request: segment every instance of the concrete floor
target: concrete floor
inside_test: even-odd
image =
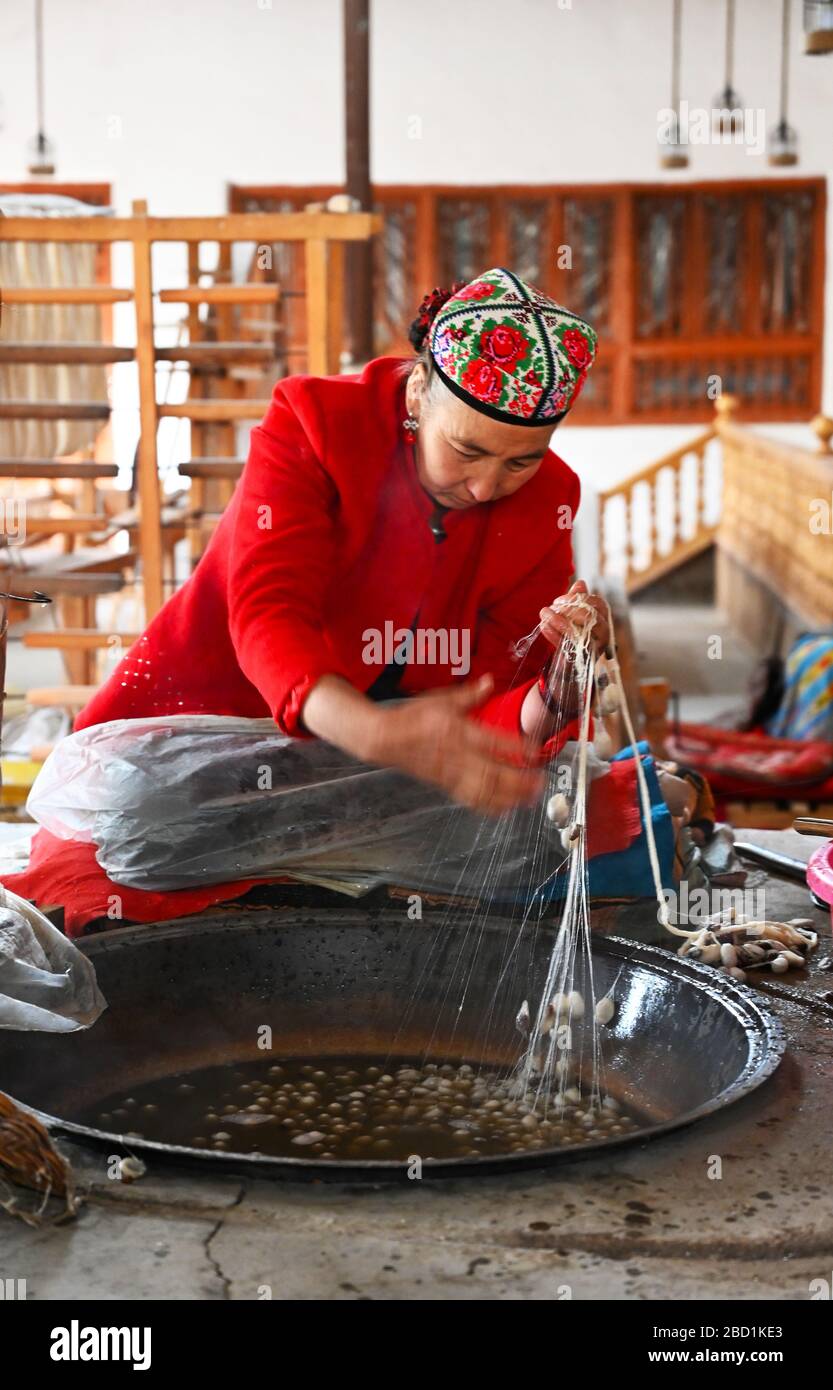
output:
[[[833,1187],[830,1182],[830,1118],[833,1107],[833,974],[829,919],[808,905],[807,892],[794,882],[767,882],[767,914],[786,917],[814,915],[825,934],[809,971],[769,978],[764,1002],[783,1022],[789,1041],[789,1052],[773,1079],[725,1112],[682,1132],[599,1159],[578,1160],[549,1171],[378,1188],[198,1177],[161,1164],[129,1187],[106,1176],[105,1158],[61,1141],[75,1168],[86,1202],[76,1222],[32,1231],[0,1213],[0,1276],[25,1279],[31,1299],[373,1300],[738,1299],[809,1299],[811,1280],[833,1278]],[[744,832],[805,859],[817,842],[786,832]],[[722,1160],[722,1180],[707,1175],[716,1155]]]
[[[731,627],[724,615],[711,605],[676,603],[649,603],[641,601],[633,604],[631,614],[640,677],[662,676],[670,681],[673,690],[680,692],[680,717],[686,721],[728,724],[728,716],[746,705],[748,684],[759,658],[749,643]]]

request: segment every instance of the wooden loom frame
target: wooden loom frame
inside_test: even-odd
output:
[[[171,360],[173,350],[155,347],[154,301],[188,303],[196,314],[199,304],[273,303],[281,289],[273,284],[189,285],[177,290],[155,286],[151,253],[156,242],[182,242],[189,247],[189,270],[199,263],[192,250],[203,242],[219,243],[222,259],[227,259],[232,242],[252,242],[258,245],[286,242],[303,242],[306,284],[307,371],[321,375],[338,372],[341,346],[344,244],[370,239],[381,226],[381,218],[369,213],[304,213],[171,217],[149,216],[145,201],[134,201],[130,217],[0,217],[0,239],[45,242],[86,242],[109,247],[117,241],[132,244],[133,289],[104,284],[86,287],[6,289],[4,303],[112,304],[131,301],[135,309],[136,349],[99,343],[82,347],[68,343],[57,358],[54,345],[26,345],[32,356],[15,360],[82,361],[94,352],[96,361],[136,361],[138,371],[140,432],[137,455],[138,541],[146,622],[163,604],[163,524],[157,438],[159,420],[169,416],[189,418],[192,422],[261,419],[269,400],[190,400],[170,406],[156,400],[156,362]],[[69,633],[33,634],[36,644],[90,652],[111,642],[113,635],[82,628]],[[55,419],[73,415],[73,404],[15,402],[0,406],[0,411],[35,417],[48,408]],[[42,463],[46,476],[93,476],[76,463]],[[190,344],[174,351],[175,360],[197,361],[199,349],[190,354]],[[39,476],[21,460],[19,476]],[[98,477],[114,471],[113,465],[96,465]],[[78,517],[76,530],[82,534],[90,519]],[[0,344],[0,348],[20,350],[24,345]]]

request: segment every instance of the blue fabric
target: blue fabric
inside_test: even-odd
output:
[[[784,691],[779,709],[766,726],[770,736],[800,740],[820,739],[833,742],[833,636],[826,633],[802,634],[793,644],[784,666]]]

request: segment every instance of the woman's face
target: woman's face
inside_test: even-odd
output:
[[[416,464],[419,480],[424,489],[442,505],[454,509],[464,509],[511,495],[532,478],[540,466],[549,444],[554,426],[514,425],[493,420],[467,405],[436,380],[426,393],[424,370],[417,366],[408,380],[406,398],[409,413],[419,421],[416,443]]]

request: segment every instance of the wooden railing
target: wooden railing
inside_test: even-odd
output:
[[[815,450],[770,439],[735,423],[736,398],[725,393],[717,400],[715,424],[622,482],[598,494],[598,574],[603,578],[618,578],[632,595],[712,545],[735,565],[735,579],[718,565],[718,603],[728,611],[733,607],[728,590],[744,572],[769,590],[777,604],[803,622],[828,626],[833,622],[833,420],[820,414],[810,424],[820,443]]]
[[[734,571],[718,569],[718,600],[730,614],[742,574],[751,575],[772,597],[780,610],[804,624],[829,628],[833,622],[833,420],[821,414],[810,423],[820,442],[815,450],[765,438],[754,431],[738,426],[732,419],[733,399],[725,397],[717,428],[724,459],[724,505],[717,537],[719,556],[728,559]]]
[[[679,448],[667,454],[617,485],[598,493],[598,569],[601,576],[614,576],[623,581],[629,593],[637,592],[713,544],[720,513],[720,462],[716,451],[709,449],[718,432],[712,425]]]

